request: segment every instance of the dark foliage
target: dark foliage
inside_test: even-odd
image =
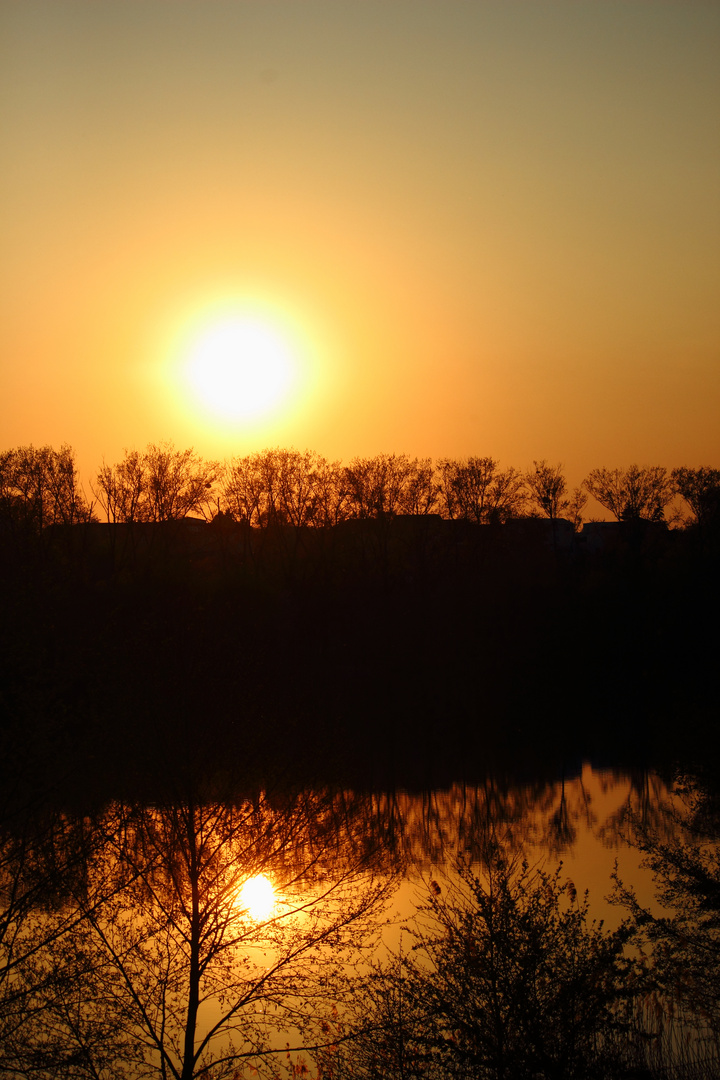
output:
[[[427,901],[416,929],[411,929],[412,950],[376,973],[369,983],[369,1010],[357,1016],[358,1037],[321,1056],[323,1075],[342,1078],[462,1078],[477,1080],[561,1080],[623,1077],[630,1074],[633,1049],[629,1023],[642,977],[637,963],[625,956],[628,926],[611,933],[589,920],[587,896],[579,899],[572,881],[561,879],[561,866],[552,874],[516,859],[508,861],[497,842],[489,841],[478,868],[460,863],[455,880],[430,881]]]
[[[652,911],[640,903],[633,889],[615,877],[614,901],[626,907],[633,919],[635,935],[651,961],[650,982],[653,989],[652,1008],[649,1017],[656,1045],[648,1056],[676,1058],[681,1050],[688,1074],[711,1076],[720,1076],[720,789],[716,759],[712,756],[699,775],[677,777],[676,798],[662,821],[650,822],[636,816],[629,821],[632,830],[628,838],[643,853],[645,865],[652,870],[657,899]]]

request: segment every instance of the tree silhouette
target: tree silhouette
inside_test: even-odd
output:
[[[82,887],[84,866],[89,856],[92,839],[81,822],[74,822],[65,815],[28,805],[5,776],[3,786],[3,811],[0,821],[0,1073],[4,1076],[86,1076],[81,1067],[77,1073],[79,1045],[68,1046],[67,1024],[60,1031],[57,1022],[58,1005],[65,1010],[67,1023],[72,1023],[73,1001],[77,1006],[78,992],[85,966],[78,953],[68,960],[67,942],[78,935],[84,915],[67,901],[74,888]],[[84,1042],[95,1047],[95,1058],[104,1053],[110,1031],[107,1020],[100,1017],[83,1029]],[[92,900],[86,895],[86,910],[91,910]]]
[[[215,461],[205,462],[192,448],[177,452],[170,443],[148,445],[144,455],[147,473],[147,502],[149,520],[158,521],[178,520],[193,512],[206,512],[211,499],[212,487],[218,475],[219,467]]]
[[[638,900],[633,888],[623,883],[616,873],[613,900],[629,910],[634,922],[637,939],[650,955],[652,984],[658,993],[658,1015],[666,1019],[674,1015],[699,1031],[703,1056],[708,1053],[717,1063],[720,1058],[720,852],[720,803],[717,777],[700,778],[687,775],[678,778],[675,803],[666,808],[664,820],[643,819],[637,814],[627,823],[633,827],[628,836],[643,854],[645,866],[652,870],[659,904],[650,910]]]
[[[339,463],[329,463],[320,455],[310,451],[274,448],[232,459],[223,474],[221,482],[221,503],[234,520],[246,522],[255,527],[264,527],[273,524],[287,524],[299,527],[314,525],[332,525],[343,519],[346,499],[342,483]]]
[[[503,471],[498,468],[498,462],[490,457],[471,457],[465,460],[443,459],[438,462],[442,500],[447,517],[464,519],[478,523],[501,523],[522,513],[526,500],[525,477],[513,467]]]
[[[103,464],[96,477],[94,492],[106,513],[108,522],[163,522],[180,519],[194,512],[208,517],[212,503],[213,486],[219,475],[218,462],[204,460],[191,448],[177,451],[170,442],[158,444],[149,444],[143,452],[125,450],[123,460],[114,466]]]
[[[552,874],[511,857],[508,861],[496,841],[490,839],[477,873],[465,862],[458,862],[456,880],[429,881],[428,896],[416,927],[408,932],[414,943],[411,951],[396,955],[390,967],[379,968],[369,982],[369,1017],[362,1013],[357,1017],[358,1040],[321,1055],[321,1062],[335,1076],[409,1078],[467,1077],[510,1080],[525,1078],[608,1078],[623,1075],[622,1055],[616,1036],[623,1028],[634,993],[633,978],[637,965],[623,954],[630,930],[625,926],[610,934],[589,919],[587,897],[578,899],[573,882],[561,879],[561,866]]]
[[[322,1021],[351,989],[351,962],[373,941],[372,932],[391,885],[392,875],[373,876],[371,852],[347,802],[328,793],[301,792],[274,799],[262,794],[237,801],[186,801],[160,806],[116,806],[98,824],[106,842],[93,850],[85,875],[66,906],[77,914],[73,927],[56,945],[53,956],[59,976],[72,972],[75,995],[47,993],[43,1031],[51,1030],[58,1045],[64,1040],[63,1058],[96,1077],[232,1077],[242,1061],[259,1069],[290,1042],[298,1048],[323,1041]],[[276,899],[270,911],[251,912],[242,887],[257,875],[266,875],[274,885]],[[27,1049],[39,1067],[38,1041]],[[55,1074],[35,1067],[36,1076]]]
[[[145,519],[148,477],[144,457],[137,451],[125,451],[123,460],[113,466],[103,463],[97,475],[93,491],[106,514],[108,522],[117,523],[130,523]]]
[[[533,468],[525,475],[533,506],[546,516],[552,520],[562,516],[570,503],[566,497],[567,491],[567,483],[562,471],[562,465],[551,466],[545,460],[533,462]]]
[[[0,454],[0,513],[11,529],[39,535],[46,526],[58,524],[69,525],[90,520],[93,512],[81,491],[74,452],[69,445],[63,444],[58,451],[48,445],[37,448],[31,445],[18,447]]]
[[[430,459],[410,459],[406,455],[382,454],[372,458],[355,458],[343,471],[351,515],[360,519],[390,517],[400,514],[415,514],[424,515],[434,510],[438,492]]]
[[[677,491],[689,505],[698,524],[704,528],[717,524],[720,519],[720,470],[706,467],[695,469],[683,467],[672,470],[671,476]]]
[[[600,468],[591,471],[583,482],[584,487],[602,506],[611,511],[618,520],[629,521],[642,520],[659,521],[664,520],[665,508],[675,495],[674,485],[665,468],[658,466],[640,467],[632,464],[627,470]]]

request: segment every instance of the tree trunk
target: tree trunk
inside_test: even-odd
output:
[[[191,805],[188,809],[188,855],[192,910],[191,915],[190,954],[190,962],[188,978],[188,999],[183,1052],[182,1080],[192,1080],[194,1075],[195,1057],[195,1039],[199,1004],[200,960],[200,905],[199,872],[195,825],[195,809]]]

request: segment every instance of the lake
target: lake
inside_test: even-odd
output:
[[[602,936],[618,930],[628,910],[608,901],[614,868],[640,904],[657,916],[668,912],[658,898],[658,869],[643,864],[640,839],[693,851],[692,798],[659,774],[639,768],[611,768],[584,762],[544,777],[492,777],[431,790],[239,789],[218,778],[173,800],[112,801],[90,812],[46,811],[30,820],[8,819],[3,836],[1,1017],[4,1046],[0,1063],[9,1075],[125,1077],[251,1076],[252,1070],[327,1069],[331,1047],[337,1076],[361,1067],[348,1048],[369,1053],[363,1039],[344,1041],[363,1028],[362,1014],[381,982],[387,1008],[387,975],[402,953],[409,960],[418,906],[437,919],[463,897],[463,863],[482,881],[506,882],[525,857],[530,868],[518,895],[545,898],[533,935],[556,923],[566,933],[602,920]],[[254,910],[244,886],[251,877],[275,888],[270,904]],[[567,955],[580,955],[590,938],[580,936]],[[579,913],[587,889],[587,919]],[[435,1060],[432,1075],[446,1075]],[[401,978],[412,982],[410,965]]]

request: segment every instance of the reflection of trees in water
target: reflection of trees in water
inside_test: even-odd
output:
[[[45,1010],[50,998],[62,1002],[70,1011],[78,965],[56,966],[52,959],[62,951],[65,938],[77,929],[78,911],[63,902],[62,893],[70,881],[83,888],[83,831],[61,814],[38,810],[31,816],[29,808],[13,790],[10,799],[4,801],[0,839],[0,1074],[5,1075],[25,1075],[25,1068],[47,1062],[62,1063],[65,1049],[58,1045],[54,1023]],[[38,1039],[29,1048],[30,1030],[37,1033]],[[98,1036],[87,1030],[88,1041]]]
[[[377,966],[369,981],[363,1011],[337,1025],[339,1036],[354,1030],[357,1038],[320,1055],[335,1077],[445,1080],[449,1077],[567,1078],[707,1080],[720,1074],[720,785],[700,786],[693,779],[673,790],[640,775],[628,778],[622,804],[602,823],[606,843],[612,827],[636,828],[635,839],[654,874],[660,908],[643,909],[631,889],[618,886],[616,899],[628,908],[631,918],[612,933],[589,919],[589,896],[579,897],[573,882],[522,861],[516,827],[493,826],[490,809],[518,810],[518,806],[496,787],[474,789],[470,818],[476,826],[472,844],[464,846],[451,811],[465,805],[468,793],[459,789],[417,803],[415,842],[434,841],[421,852],[442,853],[451,872],[426,881],[425,902],[390,960]],[[581,813],[594,822],[593,784],[561,784],[551,794],[538,790],[525,807],[549,833]]]
[[[669,838],[677,829],[667,811],[672,799],[672,789],[660,776],[645,769],[638,769],[625,774],[630,783],[627,796],[613,813],[609,815],[598,831],[598,835],[610,849],[616,846],[619,838],[625,838],[629,830],[638,822],[644,827],[659,832],[665,832]]]
[[[499,835],[503,837],[496,871],[518,866],[521,848],[560,851],[573,833],[590,826],[608,842],[613,831],[636,821],[664,845],[655,852],[667,869],[669,841],[685,820],[660,811],[654,803],[668,800],[666,789],[652,778],[589,774],[584,777],[523,785],[497,780],[414,796],[401,792],[359,798],[325,791],[251,795],[221,800],[217,793],[161,803],[116,803],[93,817],[37,816],[32,827],[8,820],[0,849],[3,918],[0,922],[0,1022],[4,1036],[0,1072],[76,1078],[232,1076],[243,1064],[261,1066],[285,1039],[293,1046],[321,1045],[336,1040],[338,1025],[359,989],[369,994],[368,984],[351,976],[359,946],[373,947],[377,913],[385,903],[392,876],[391,856],[407,857],[422,867],[452,865],[458,857],[477,869]],[[259,873],[272,878],[279,900],[270,916],[259,923],[243,907],[241,888],[246,879]],[[539,875],[525,881],[518,911],[536,886],[557,901],[557,917],[582,905],[571,888]],[[647,947],[658,948],[654,979],[670,979],[671,965],[659,963],[672,928],[677,942],[690,933],[692,908],[686,905],[687,924],[665,925]],[[390,966],[370,986],[407,1012],[408,1001]],[[541,923],[522,917],[515,927],[510,964],[526,931],[544,949]],[[717,819],[716,806],[706,798],[693,804],[692,825],[698,831]],[[674,882],[693,868],[679,843],[675,847]],[[372,1012],[362,1005],[358,1016],[370,1022]],[[704,925],[699,924],[698,942],[708,943]]]
[[[668,789],[660,778],[650,773],[588,772],[567,779],[564,772],[559,780],[513,783],[490,777],[477,784],[458,783],[446,789],[414,793],[394,791],[374,796],[379,818],[408,857],[422,866],[442,865],[460,855],[470,858],[484,849],[488,836],[502,826],[505,843],[515,850],[534,847],[552,856],[563,854],[572,846],[581,827],[592,831],[610,848],[622,842],[625,823],[638,812],[645,821],[665,819],[662,808],[668,799]],[[612,790],[626,790],[619,805],[600,818],[597,803]]]
[[[650,958],[650,984],[652,991],[645,1005],[655,1036],[653,1051],[655,1057],[671,1056],[682,1061],[688,1072],[692,1067],[700,1075],[720,1076],[720,785],[717,777],[680,776],[674,790],[674,797],[652,815],[635,814],[627,819],[628,836],[644,855],[644,865],[652,870],[659,907],[649,910],[640,903],[632,886],[616,878],[614,900],[628,909],[634,921],[637,941]]]
[[[320,1037],[324,1017],[349,991],[348,965],[371,943],[377,917],[393,878],[388,865],[379,867],[377,851],[371,851],[364,825],[364,805],[326,792],[302,792],[276,799],[260,794],[251,799],[210,803],[192,800],[162,806],[116,805],[83,826],[82,872],[64,880],[62,893],[49,881],[46,906],[16,915],[25,942],[36,940],[35,952],[18,965],[13,983],[18,1009],[4,1011],[20,1075],[84,1077],[157,1076],[179,1078],[232,1076],[241,1059],[260,1065],[264,1054],[278,1048],[278,1031],[301,1043]],[[261,873],[273,879],[277,900],[270,917],[258,923],[243,906],[240,889],[248,877]],[[30,880],[31,864],[19,859],[17,878]]]
[[[472,868],[460,859],[453,876],[431,881],[426,902],[409,934],[413,947],[397,955],[391,964],[377,968],[370,980],[362,1012],[353,1018],[358,1038],[323,1051],[320,1062],[336,1080],[383,1077],[392,1080],[465,1078],[519,1080],[525,1077],[610,1080],[633,1075],[633,1044],[624,1038],[637,983],[638,965],[624,955],[627,927],[608,933],[589,919],[587,897],[579,898],[572,882],[528,865],[496,837],[489,837]],[[353,1021],[348,1017],[339,1032],[344,1033]]]
[[[408,856],[421,864],[442,865],[460,851],[472,852],[475,846],[484,842],[489,831],[502,823],[508,835],[518,843],[522,842],[529,827],[529,813],[548,798],[548,787],[542,784],[524,786],[505,784],[493,777],[477,784],[456,784],[447,789],[424,791],[418,795],[405,792],[394,792],[375,796],[379,815],[393,823],[394,834]]]
[[[574,815],[570,806],[566,784],[565,772],[563,771],[560,786],[560,796],[558,804],[551,814],[546,832],[546,842],[550,853],[554,854],[566,851],[575,841],[577,834]],[[583,802],[587,818],[590,818],[589,803],[581,777],[575,786]]]

